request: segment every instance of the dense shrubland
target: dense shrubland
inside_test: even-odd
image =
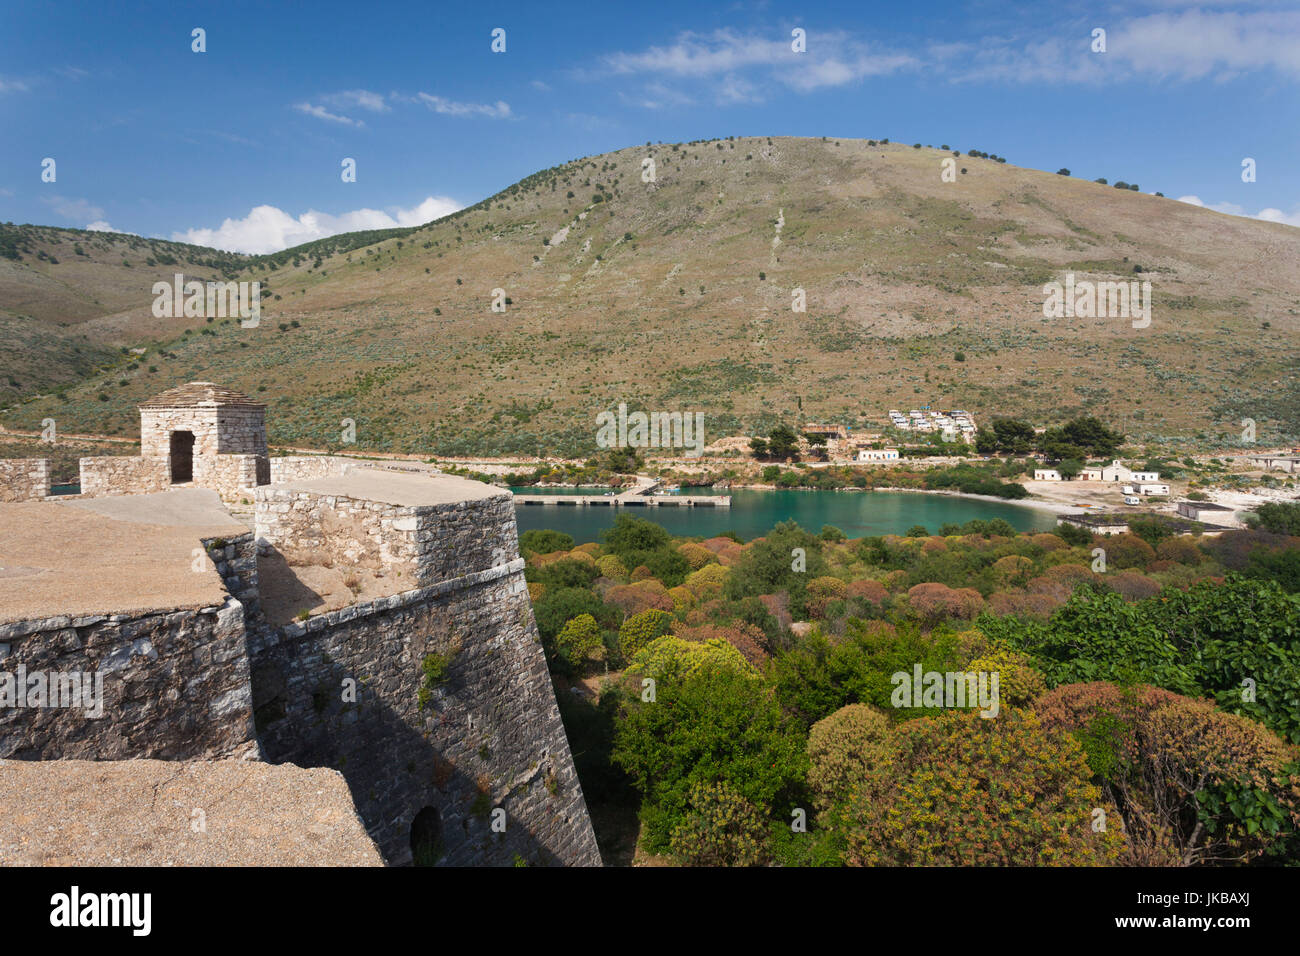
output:
[[[599,695],[559,694],[587,801],[640,819],[639,851],[698,865],[1061,864],[1197,865],[1296,861],[1300,849],[1300,594],[1261,571],[1263,558],[1285,565],[1300,555],[1300,537],[1262,531],[1229,532],[1216,539],[1163,536],[1154,547],[1138,535],[1072,541],[1058,534],[1019,534],[999,520],[853,541],[829,526],[818,535],[787,522],[748,544],[732,536],[682,540],[649,522],[622,514],[601,542],[576,546],[566,534],[532,531],[520,537],[538,626],[552,670],[563,687],[585,680]],[[895,672],[996,672],[1000,713],[987,719],[972,708],[894,707]],[[1107,549],[1106,571],[1094,571],[1094,546]]]

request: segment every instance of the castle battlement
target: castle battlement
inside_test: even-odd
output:
[[[497,488],[452,476],[385,469],[322,456],[277,459],[279,483],[256,485],[254,529],[230,516],[216,490],[191,486],[152,492],[0,504],[0,747],[0,757],[27,761],[38,787],[42,763],[163,759],[187,767],[236,758],[329,771],[345,785],[360,821],[385,862],[470,865],[601,864],[532,613],[510,494]],[[14,699],[17,675],[89,675],[102,686],[100,715],[75,707],[28,706]],[[195,434],[196,468],[223,427],[220,414],[207,432],[197,421],[214,406],[174,404],[160,407],[151,451],[161,449],[161,431],[189,423]],[[39,845],[57,821],[28,833],[27,856],[77,862]],[[0,789],[0,820],[20,812],[21,791]],[[238,851],[226,846],[204,858],[241,863]],[[126,459],[174,466],[174,456]],[[256,446],[252,450],[210,459],[257,459]],[[227,819],[240,820],[238,807],[225,806]],[[109,832],[111,845],[130,843]]]

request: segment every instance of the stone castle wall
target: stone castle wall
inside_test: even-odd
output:
[[[425,476],[442,473],[417,462],[380,460],[364,460],[341,456],[319,455],[276,456],[270,459],[270,483],[296,482],[343,475],[355,468],[373,469]]]
[[[157,458],[126,456],[80,458],[80,486],[82,495],[88,497],[148,493],[164,491],[171,487],[169,462],[168,458]]]
[[[252,503],[261,477],[265,477],[267,472],[267,458],[251,454],[221,454],[209,457],[196,457],[193,461],[193,483],[198,486],[216,490],[226,504],[236,504],[242,501]]]
[[[172,487],[169,455],[160,458],[121,456],[80,458],[81,494],[87,497],[139,494],[165,491]],[[250,455],[215,455],[208,457],[195,457],[192,464],[193,485],[214,489],[226,503],[252,502],[259,478],[267,472],[266,458]]]
[[[49,463],[48,459],[0,459],[0,502],[39,500],[49,495],[51,485]]]
[[[58,681],[55,675],[98,674],[102,678],[103,710],[99,718],[87,716],[85,708],[0,706],[0,758],[43,760],[152,758],[174,760],[242,755],[256,749],[253,732],[249,671],[243,609],[239,602],[229,598],[219,607],[33,620],[0,625],[0,693],[16,690],[18,673]]]
[[[322,551],[366,567],[392,567],[406,572],[414,583],[421,586],[500,565],[519,551],[513,500],[509,494],[439,505],[409,506],[295,490],[272,485],[257,490],[257,532],[259,543],[290,556]]]
[[[600,859],[558,710],[525,583],[510,494],[433,506],[411,507],[270,487],[258,491],[257,532],[259,547],[324,551],[360,564],[380,558],[413,576],[417,588],[272,629],[263,627],[252,642],[255,715],[267,760],[337,768],[351,784],[359,813],[389,863],[411,863],[412,823],[421,811],[440,822],[441,865],[510,864],[518,857],[535,864],[600,865]],[[426,678],[426,662],[445,665],[445,681]],[[493,810],[504,810],[505,831],[492,831]]]
[[[202,544],[213,563],[227,590],[242,606],[247,624],[247,630],[251,632],[260,620],[261,612],[256,537],[250,532],[236,537],[203,539]]]
[[[532,865],[600,865],[600,858],[556,703],[523,578],[523,560],[319,616],[260,635],[253,648],[254,705],[260,740],[267,760],[336,768],[348,780],[359,813],[389,864],[412,862],[412,827],[417,816],[436,821],[438,865],[510,865],[520,858]],[[425,660],[446,663],[446,681],[426,680]]]
[[[346,458],[322,455],[307,455],[303,456],[278,456],[270,459],[270,483],[295,482],[342,475],[356,463]]]
[[[416,507],[297,492],[271,486],[257,489],[258,532],[202,541],[230,596],[219,606],[27,621],[0,626],[0,691],[7,672],[103,675],[104,716],[90,719],[81,709],[0,707],[0,756],[28,760],[145,758],[183,760],[246,756],[308,767],[331,767],[344,775],[359,815],[389,864],[413,863],[412,835],[428,835],[420,861],[449,865],[600,865],[600,857],[551,684],[519,558],[513,504],[509,494]],[[273,629],[260,612],[257,549],[273,545],[288,548],[315,546],[341,560],[383,560],[388,568],[409,569],[412,589]],[[83,479],[92,495],[168,488],[166,457],[83,459]],[[266,460],[256,455],[221,455],[216,460],[248,464]]]

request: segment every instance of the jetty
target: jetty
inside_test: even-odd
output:
[[[534,495],[514,494],[515,504],[526,505],[549,505],[565,507],[700,507],[728,508],[731,504],[731,495],[718,496],[663,494],[655,494],[662,482],[643,480],[635,486],[616,495]]]

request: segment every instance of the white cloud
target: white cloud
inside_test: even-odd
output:
[[[417,94],[418,99],[435,112],[445,115],[460,116],[482,115],[491,118],[507,118],[511,116],[511,108],[506,102],[498,100],[495,104],[466,103],[453,101],[440,96],[421,92]]]
[[[1300,227],[1300,204],[1297,204],[1288,214],[1281,210],[1270,207],[1262,210],[1254,217],[1263,220],[1282,223],[1293,226]]]
[[[916,69],[957,82],[995,82],[1097,85],[1135,80],[1227,82],[1270,69],[1300,79],[1300,11],[1252,7],[1240,10],[1170,9],[1095,24],[1107,28],[1107,53],[1092,53],[1091,21],[1058,21],[986,36],[972,42],[925,42],[909,49],[884,49],[843,31],[809,30],[806,53],[796,54],[780,31],[756,35],[723,28],[709,33],[683,32],[671,43],[601,56],[597,69],[578,71],[579,77],[598,80],[609,76],[649,76],[661,82],[698,83],[720,77],[726,78],[714,98],[722,104],[762,101],[762,79],[803,93],[848,85],[863,79]],[[650,97],[646,106],[663,105],[664,97]],[[1162,6],[1191,6],[1178,0]],[[628,92],[632,102],[639,98],[638,92]]]
[[[264,205],[255,207],[243,219],[227,219],[216,229],[195,228],[172,233],[173,240],[230,251],[254,254],[275,252],[306,242],[345,232],[421,225],[462,208],[461,204],[450,198],[430,196],[412,208],[393,208],[388,211],[360,209],[335,216],[311,210],[295,217],[274,206]]]
[[[619,91],[618,96],[622,102],[648,109],[678,108],[694,105],[695,100],[686,94],[656,81],[637,86],[634,93]]]
[[[1177,13],[1160,13],[1124,21],[1108,39],[1109,54],[1126,61],[1135,72],[1195,80],[1220,71],[1241,71],[1256,72],[1269,67],[1300,78],[1300,13],[1287,11],[1211,12],[1195,9]]]
[[[1178,196],[1178,201],[1230,215],[1239,216],[1280,223],[1300,227],[1300,204],[1298,204],[1288,213],[1276,208],[1268,207],[1254,214],[1247,212],[1245,208],[1235,203],[1225,202],[1210,204],[1205,203],[1201,198],[1195,195]]]
[[[97,220],[86,225],[85,228],[88,231],[92,231],[118,233],[123,233],[124,231],[113,228],[107,221],[101,220]]]
[[[920,61],[911,54],[878,50],[839,31],[809,33],[806,53],[793,52],[790,37],[744,34],[726,28],[707,34],[683,31],[671,45],[650,47],[638,52],[620,51],[601,57],[599,71],[579,74],[591,79],[612,74],[650,76],[656,85],[625,94],[625,100],[652,109],[692,102],[693,97],[681,90],[669,90],[664,81],[713,82],[709,92],[719,105],[764,102],[763,81],[774,82],[804,94],[822,88],[848,85],[866,77],[889,74],[916,66]]]
[[[531,83],[532,87],[541,92],[550,92],[552,88],[548,84],[543,81],[534,79]]]
[[[720,84],[715,88],[715,99],[721,104],[759,103],[763,101],[754,84],[740,77],[730,74],[723,78]]]
[[[0,76],[0,94],[15,92],[26,92],[29,88],[25,82]]]
[[[1132,81],[1136,78],[1187,81],[1206,79],[1221,83],[1269,69],[1300,78],[1300,12],[1265,10],[1226,12],[1193,9],[1137,16],[1112,22],[1054,24],[1048,31],[1038,30],[1034,36],[1009,40],[990,36],[974,44],[932,44],[926,51],[934,61],[930,68],[960,81],[1006,81],[1020,83],[1072,83],[1095,84]],[[1107,51],[1102,53],[1091,52],[1093,25],[1107,29]]]
[[[51,206],[56,214],[68,220],[82,223],[103,218],[105,210],[83,198],[70,198],[59,195],[49,197],[45,197],[42,201]]]
[[[384,113],[389,112],[391,108],[387,103],[383,94],[358,89],[339,92],[322,97],[322,100],[337,108],[359,108],[378,113]]]
[[[294,104],[293,108],[305,114],[329,121],[357,127],[364,126],[364,123],[342,115],[331,113],[323,106],[305,102]]]
[[[636,53],[622,51],[603,56],[603,64],[609,71],[620,74],[651,73],[690,77],[703,77],[759,65],[769,66],[784,60],[793,63],[801,54],[794,53],[789,43],[766,38],[740,35],[730,30],[722,29],[705,36],[691,31],[682,32],[674,44],[667,46],[654,46]]]

